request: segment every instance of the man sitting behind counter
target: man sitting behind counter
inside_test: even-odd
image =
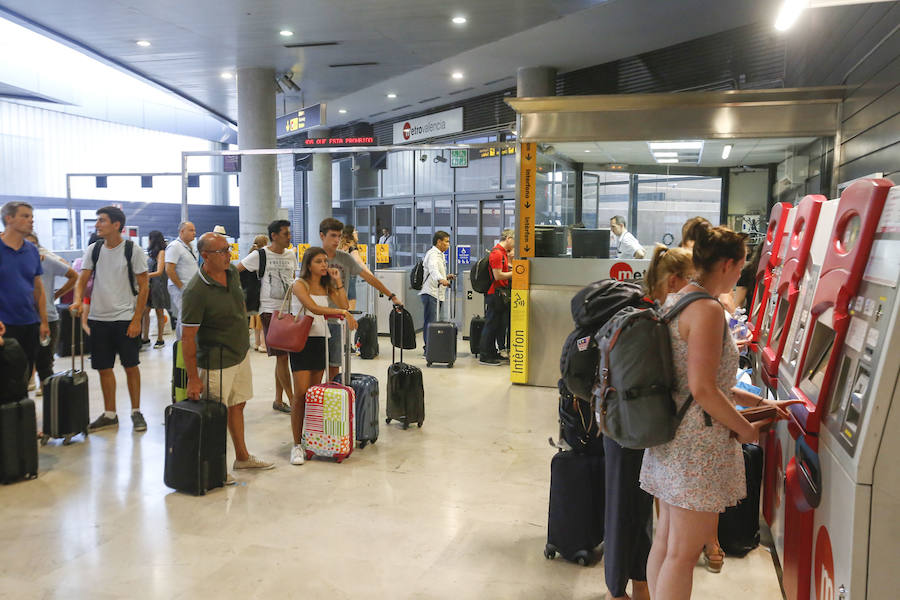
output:
[[[630,258],[641,259],[645,257],[645,251],[634,235],[627,231],[625,218],[617,215],[610,219],[610,227],[612,234],[616,236],[616,239],[612,246],[617,252],[616,257],[628,259]]]

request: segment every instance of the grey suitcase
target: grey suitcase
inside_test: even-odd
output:
[[[360,449],[364,448],[367,444],[376,442],[379,435],[379,415],[380,411],[379,392],[379,383],[376,377],[369,375],[352,373],[349,386],[353,389],[355,397],[355,437]],[[338,374],[334,380],[338,383],[343,383],[342,374]]]

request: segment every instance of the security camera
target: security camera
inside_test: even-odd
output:
[[[433,160],[434,163],[446,163],[448,159],[441,155],[442,156],[435,156]]]
[[[427,154],[421,153],[419,159],[423,163],[427,161]]]

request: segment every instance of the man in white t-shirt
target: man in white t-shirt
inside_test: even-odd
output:
[[[140,337],[143,314],[149,291],[149,280],[146,254],[141,247],[121,235],[125,222],[125,214],[114,205],[97,209],[96,231],[101,240],[89,246],[85,251],[82,266],[70,311],[78,316],[82,309],[82,300],[88,280],[93,276],[93,288],[90,299],[88,321],[92,342],[91,363],[93,368],[99,372],[105,410],[89,427],[89,432],[118,427],[116,408],[116,381],[113,369],[117,353],[125,371],[132,409],[131,415],[134,431],[146,431],[146,422],[140,411],[141,376],[139,366]],[[125,258],[130,254],[130,262]]]
[[[165,248],[165,267],[168,280],[168,289],[170,297],[170,312],[177,321],[176,338],[180,341],[182,332],[181,323],[182,290],[198,271],[199,267],[197,253],[191,244],[196,237],[196,230],[193,223],[186,221],[179,224],[179,237]]]
[[[260,305],[259,312],[264,331],[267,335],[273,312],[281,309],[284,300],[287,295],[286,311],[291,311],[292,299],[289,291],[297,274],[299,266],[296,252],[287,249],[291,242],[290,222],[286,220],[274,220],[268,227],[269,245],[262,249],[265,255],[265,263],[261,270],[259,251],[250,252],[238,265],[238,271],[263,272],[260,281]],[[292,394],[292,378],[289,362],[289,354],[285,351],[273,349],[267,345],[267,355],[276,357],[276,367],[275,371],[276,391],[273,409],[287,414],[291,412],[289,402],[285,403],[282,398],[283,392],[290,401]]]
[[[623,258],[628,259],[633,258],[640,259],[645,257],[645,251],[634,235],[627,231],[625,217],[616,215],[610,219],[610,225],[611,231],[616,237],[616,241],[613,245],[617,250],[617,258]]]

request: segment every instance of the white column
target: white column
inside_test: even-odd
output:
[[[308,189],[307,220],[307,242],[315,246],[320,244],[319,227],[321,221],[332,216],[332,164],[331,155],[327,153],[315,153],[312,159],[312,171],[307,174]],[[329,130],[317,130],[309,132],[309,138],[324,138],[329,136]]]
[[[238,142],[240,150],[276,148],[275,121],[276,117],[275,80],[274,68],[241,68],[237,72],[238,102]],[[259,234],[265,234],[269,223],[277,217],[277,172],[275,155],[265,156],[242,156],[239,183],[240,252],[242,257],[248,252],[254,237]]]

